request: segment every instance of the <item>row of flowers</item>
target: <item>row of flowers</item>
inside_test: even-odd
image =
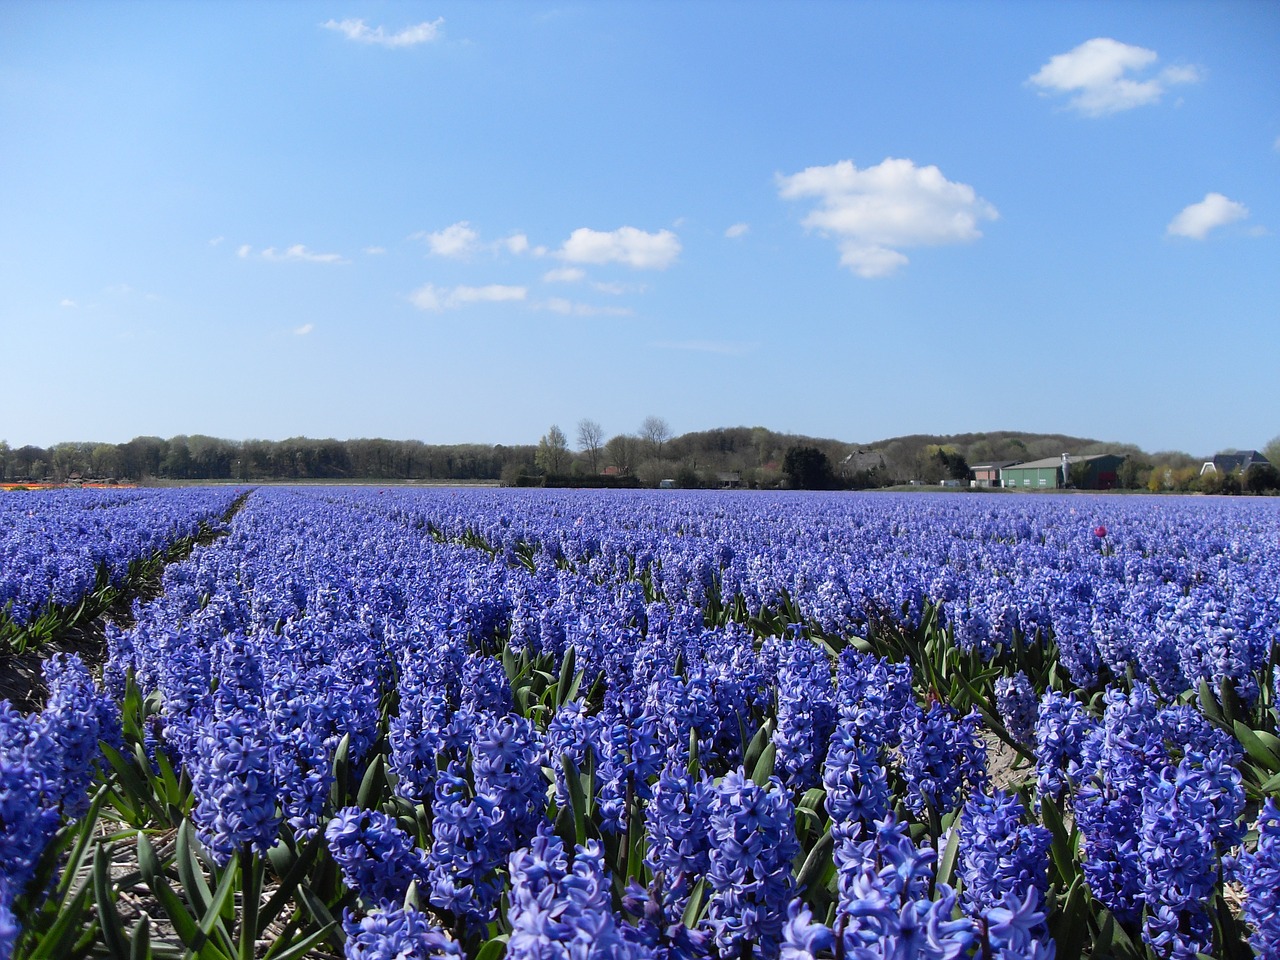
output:
[[[73,607],[99,586],[119,586],[128,575],[131,566],[199,532],[202,524],[211,524],[224,515],[240,492],[225,488],[187,488],[175,490],[144,489],[62,490],[0,497],[0,618],[20,627],[50,607]]]
[[[59,787],[0,792],[35,805],[24,822],[46,824],[19,843],[2,808],[0,943],[33,951],[56,922],[31,916],[40,857],[61,821],[82,817],[96,776],[100,809],[135,829],[142,872],[184,944],[209,956],[245,954],[271,928],[271,956],[288,959],[327,941],[352,956],[532,957],[1043,957],[1089,953],[1186,958],[1252,943],[1261,956],[1275,952],[1280,818],[1223,710],[1247,710],[1250,756],[1267,753],[1276,692],[1267,671],[1275,639],[1276,513],[1075,498],[1004,507],[976,499],[599,497],[483,493],[259,490],[222,540],[166,570],[164,595],[136,609],[137,624],[113,633],[104,691],[77,679],[78,715],[97,718],[86,760],[40,761],[8,748],[0,761]],[[1186,615],[1165,617],[1179,684],[1102,644],[1108,619],[1090,610],[1100,596],[1132,596],[1144,584]],[[1073,608],[1093,624],[1074,649],[1098,654],[1092,672],[1069,663],[1067,620],[1036,607],[1055,575],[1089,583]],[[998,631],[964,633],[985,588],[1012,612]],[[105,880],[91,915],[109,941],[119,895]],[[66,725],[55,698],[39,717],[5,714],[12,730]],[[159,857],[146,836],[177,827],[178,850]],[[1248,671],[1207,655],[1252,650]],[[170,900],[160,891],[178,877],[187,896]],[[243,907],[233,922],[223,908],[238,891]],[[1243,890],[1243,911],[1228,906],[1230,890]],[[278,892],[261,897],[268,871]]]

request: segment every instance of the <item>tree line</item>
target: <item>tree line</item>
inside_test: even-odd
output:
[[[1119,471],[1118,486],[1130,489],[1236,492],[1231,478],[1199,478],[1201,460],[1180,452],[1145,453],[1136,446],[1054,434],[1008,432],[906,436],[860,445],[836,440],[780,433],[760,426],[720,428],[675,435],[663,417],[647,416],[636,430],[609,435],[595,419],[579,420],[571,436],[554,424],[535,443],[514,445],[428,444],[416,440],[346,439],[229,440],[200,435],[135,438],[125,443],[59,443],[47,448],[0,443],[0,477],[7,482],[97,480],[146,481],[472,481],[517,485],[638,486],[865,489],[915,482],[930,484],[951,480],[967,483],[971,464],[998,461],[1026,461],[1063,454],[1115,453],[1126,457]],[[1271,463],[1280,463],[1280,437],[1263,449]],[[1253,489],[1242,477],[1241,493]]]

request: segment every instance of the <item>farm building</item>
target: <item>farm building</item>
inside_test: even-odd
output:
[[[1059,458],[1050,458],[1022,463],[1002,468],[1000,474],[1001,485],[1015,489],[1059,489],[1070,485],[1080,489],[1110,489],[1116,486],[1118,468],[1125,458],[1119,455],[1105,454],[1074,456],[1064,454]]]
[[[1233,454],[1219,454],[1204,462],[1200,471],[1201,476],[1210,473],[1229,474],[1237,472],[1243,475],[1254,465],[1271,465],[1269,460],[1262,454],[1254,449],[1245,451],[1237,451]]]
[[[978,487],[1001,487],[1001,470],[1020,464],[1022,461],[1001,461],[978,464],[970,466],[971,486]]]

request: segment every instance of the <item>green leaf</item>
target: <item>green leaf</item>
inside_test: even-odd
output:
[[[765,721],[753,736],[744,753],[744,766],[748,769],[754,769],[762,753],[771,740],[773,729],[772,719]]]
[[[203,868],[196,855],[194,839],[190,821],[184,819],[178,828],[175,845],[175,861],[186,898],[197,916],[206,912],[213,897],[213,893],[205,877]]]
[[[1236,720],[1233,725],[1234,734],[1241,745],[1252,759],[1263,765],[1267,772],[1273,774],[1280,773],[1280,756],[1271,750],[1260,738],[1255,731],[1239,720]]]
[[[152,954],[150,942],[151,922],[147,913],[143,912],[134,927],[131,936],[130,960],[152,960]]]
[[[505,953],[509,936],[508,934],[501,934],[485,942],[476,953],[474,960],[501,960]]]
[[[231,903],[239,877],[238,860],[233,858],[227,865],[199,924],[199,932],[207,938],[218,932],[228,955],[234,955],[229,936],[226,932],[222,918],[223,907]]]
[[[1065,885],[1073,883],[1080,876],[1074,854],[1074,829],[1069,836],[1056,801],[1044,796],[1041,801],[1041,818],[1051,834],[1050,854],[1060,882]]]
[[[1201,679],[1198,689],[1201,711],[1207,719],[1219,726],[1224,726],[1225,722],[1222,711],[1207,680]]]
[[[26,960],[65,960],[70,956],[82,956],[85,951],[76,942],[77,936],[87,933],[92,944],[96,942],[96,925],[87,914],[91,884],[82,885],[75,896],[60,903],[55,921],[39,938],[26,956]]]
[[[155,749],[156,764],[160,773],[160,782],[164,788],[166,800],[179,814],[184,816],[189,806],[190,796],[188,791],[184,791],[180,779],[175,772],[165,750],[162,745],[157,745]]]
[[[385,783],[385,762],[383,754],[378,753],[365,771],[357,795],[356,805],[363,809],[372,809],[382,794]]]
[[[586,810],[586,800],[581,777],[575,763],[568,754],[562,754],[561,762],[568,790],[576,840],[577,844],[585,844],[587,837]]]
[[[300,883],[297,888],[299,901],[311,916],[314,922],[319,926],[330,930],[330,936],[340,950],[342,947],[341,933],[336,921],[325,904],[306,883]],[[334,932],[340,935],[334,938]]]
[[[935,877],[936,883],[954,886],[955,865],[958,857],[960,841],[960,831],[952,828],[948,833],[947,845],[938,861]]]
[[[347,794],[350,772],[350,734],[344,734],[335,750],[332,767],[334,782],[331,788],[331,801],[334,809],[340,809],[346,806]]]
[[[834,840],[831,827],[829,826],[810,851],[796,877],[796,887],[802,894],[812,886],[815,880],[821,876],[827,866],[833,863]]]
[[[776,745],[770,741],[765,747],[754,767],[752,773],[752,780],[758,785],[764,788],[768,785],[773,774],[776,760]]]
[[[154,791],[145,784],[137,772],[137,768],[129,763],[117,750],[104,742],[100,742],[99,747],[115,774],[120,788],[124,791],[123,798],[141,817],[143,807],[150,810],[153,817],[160,822],[167,822],[167,813],[155,799]],[[142,826],[142,823],[133,823],[132,826]]]
[[[148,837],[140,831],[138,835],[138,853],[140,870],[147,885],[157,900],[181,941],[192,950],[199,950],[202,956],[206,955],[202,949],[207,939],[201,935],[195,920],[183,902],[173,891],[162,873],[159,859]]]
[[[557,684],[557,693],[555,705],[557,709],[571,698],[567,694],[576,670],[576,655],[575,648],[570,645],[563,656]],[[573,690],[576,694],[576,684]]]
[[[272,955],[272,960],[299,960],[315,949],[318,945],[326,940],[334,933],[338,926],[337,921],[331,921],[312,933],[278,953]]]
[[[112,893],[105,846],[98,846],[94,856],[93,871],[93,883],[95,894],[95,903],[104,940],[111,955],[118,960],[130,960],[130,953],[124,927]]]
[[[703,913],[706,890],[706,877],[702,876],[697,882],[692,891],[684,912],[682,920],[686,928],[694,929],[701,919]]]
[[[1224,676],[1221,681],[1219,689],[1219,698],[1222,705],[1223,717],[1229,726],[1233,726],[1238,720],[1246,715],[1247,709],[1239,698],[1232,680]]]
[[[265,930],[292,899],[299,884],[312,868],[325,841],[323,831],[318,831],[308,842],[301,855],[292,857],[286,870],[282,872],[277,869],[278,886],[259,914],[258,926],[260,931]],[[287,849],[285,844],[279,843],[268,852],[269,856],[279,849]],[[277,861],[273,858],[272,863],[274,868]]]
[[[1050,927],[1056,946],[1056,960],[1080,960],[1088,927],[1083,875],[1077,877],[1068,890],[1060,910],[1050,914]]]

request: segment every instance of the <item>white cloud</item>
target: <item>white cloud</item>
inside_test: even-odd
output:
[[[617,296],[629,293],[644,293],[647,285],[636,283],[624,283],[615,281],[613,282],[595,282],[591,284],[592,288],[601,293],[613,296]]]
[[[491,284],[478,287],[461,285],[454,288],[451,295],[452,302],[459,303],[521,301],[525,299],[527,294],[527,288],[522,286]]]
[[[217,237],[211,238],[208,242],[210,246],[219,246],[225,239],[222,235]]]
[[[278,251],[273,247],[266,248],[261,253],[261,257],[265,260],[276,262],[307,262],[337,264],[349,262],[339,254],[333,253],[316,253],[309,250],[302,244],[295,244],[282,251]],[[241,247],[243,257],[247,255],[249,247]]]
[[[616,230],[605,232],[583,227],[575,229],[558,254],[564,260],[576,263],[602,264],[614,262],[625,264],[637,269],[665,269],[673,263],[681,251],[679,239],[673,232],[664,229],[652,234],[629,226],[624,226]]]
[[[511,253],[518,255],[528,252],[530,248],[529,242],[527,236],[523,234],[512,234],[499,243]]]
[[[427,241],[431,254],[444,257],[464,257],[474,251],[479,239],[479,234],[470,225],[468,221],[461,221],[439,231],[413,235]]]
[[[447,309],[455,309],[461,306],[481,302],[505,302],[524,301],[527,296],[527,287],[519,286],[494,284],[483,286],[470,286],[462,285],[452,288],[441,288],[429,283],[414,291],[410,296],[410,301],[418,308],[425,311],[439,311]]]
[[[305,336],[311,334],[314,329],[314,324],[310,323],[306,323],[293,329],[293,333],[298,336]]]
[[[410,293],[410,301],[418,308],[425,311],[437,311],[443,309],[443,295],[447,297],[447,291],[441,291],[432,284],[427,284]]]
[[[997,210],[968,185],[948,181],[936,166],[917,167],[911,160],[888,158],[878,165],[860,170],[848,159],[829,166],[811,167],[793,175],[776,177],[782,199],[816,198],[819,205],[804,218],[804,226],[835,238],[841,253],[841,263],[862,277],[886,276],[908,262],[898,248],[968,242],[982,236],[977,223],[998,218]]]
[[[1069,105],[1087,116],[1101,116],[1157,102],[1169,86],[1199,82],[1204,75],[1198,67],[1187,65],[1169,67],[1155,75],[1140,79],[1136,77],[1154,66],[1159,57],[1154,51],[1107,38],[1093,38],[1066,53],[1053,56],[1029,81],[1046,92],[1072,94]]]
[[[1280,136],[1277,136],[1273,144],[1273,149],[1278,152],[1280,152]]]
[[[655,348],[662,349],[709,353],[730,356],[740,356],[750,352],[757,348],[758,344],[745,342],[709,340],[685,340],[683,341],[655,341],[649,345]]]
[[[726,229],[724,233],[725,238],[736,239],[746,235],[750,229],[749,225],[745,223],[735,223]]]
[[[387,251],[385,247],[379,246],[370,246],[364,248],[364,253],[371,256],[384,255]]]
[[[586,274],[584,270],[574,267],[563,267],[550,270],[543,277],[544,282],[553,283],[574,283],[579,282],[585,278]]]
[[[411,46],[433,41],[439,36],[444,19],[439,17],[436,21],[424,22],[404,28],[394,33],[389,33],[381,26],[371,28],[361,19],[330,20],[322,24],[324,28],[340,32],[349,39],[358,42],[394,48]]]
[[[78,304],[72,299],[68,298],[64,298],[59,302],[59,306],[63,308],[75,308]]]
[[[107,286],[103,292],[118,296],[127,296],[133,292],[133,288],[128,283],[120,283]]]
[[[237,256],[243,259],[248,257],[252,251],[252,247],[247,244],[243,244],[237,250]]]
[[[541,304],[542,308],[566,316],[631,316],[634,312],[627,308],[606,306],[602,307],[573,301],[563,298],[550,298]]]
[[[1211,230],[1248,217],[1248,209],[1241,203],[1231,200],[1219,193],[1211,192],[1201,201],[1185,207],[1169,224],[1166,232],[1170,235],[1181,236],[1199,240],[1204,240]]]

